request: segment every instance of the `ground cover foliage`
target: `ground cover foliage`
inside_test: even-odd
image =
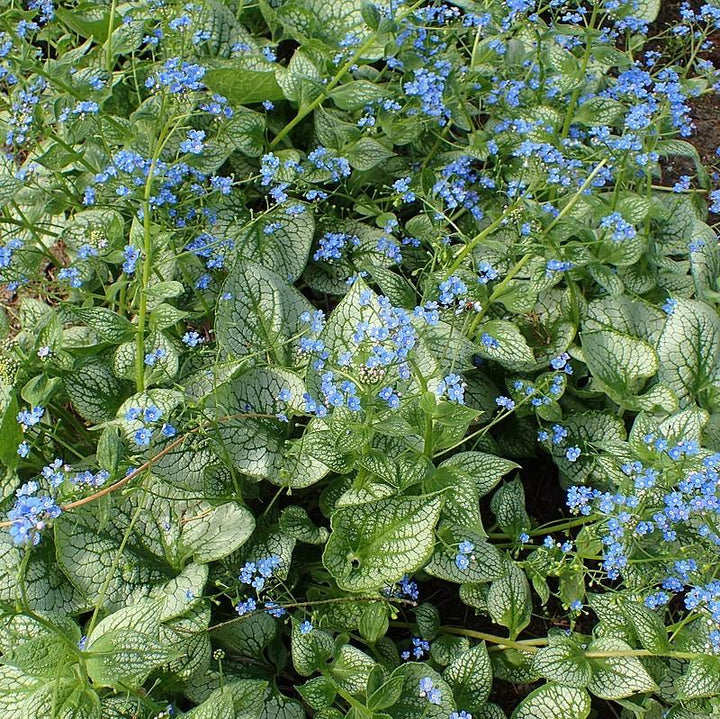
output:
[[[717,92],[712,40],[720,25],[720,5],[683,5],[661,12],[660,0],[381,2],[312,0],[73,2],[0,1],[0,278],[3,284],[0,320],[0,498],[0,713],[3,718],[378,719],[579,719],[603,717],[687,719],[720,714],[720,316],[720,263],[712,213],[720,212],[715,169],[693,145],[692,104]]]

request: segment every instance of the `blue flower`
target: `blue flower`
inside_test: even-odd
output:
[[[546,266],[546,277],[551,278],[553,275],[553,273],[560,273],[568,271],[574,267],[573,263],[568,261],[563,261],[556,259],[552,259],[547,261]]]
[[[146,354],[144,360],[144,364],[148,366],[155,366],[158,360],[159,360],[166,356],[167,354],[166,350],[162,348],[158,348],[152,352]]]
[[[305,635],[313,631],[313,624],[309,620],[305,620],[299,625],[299,630],[301,634]]]
[[[140,428],[135,432],[134,437],[134,441],[136,445],[141,446],[149,446],[152,435],[152,431],[147,428]]]
[[[182,342],[189,347],[194,348],[203,341],[200,335],[194,331],[184,333],[182,338]]]
[[[245,600],[238,603],[235,608],[239,616],[243,616],[250,613],[255,611],[257,606],[255,598],[250,597]]]
[[[575,446],[576,447],[571,447],[566,450],[565,455],[568,461],[574,462],[581,456],[581,451],[579,447]]]
[[[484,332],[481,337],[481,344],[485,347],[489,349],[496,349],[500,347],[500,342],[495,338]]]
[[[62,268],[58,273],[58,280],[67,282],[71,288],[78,288],[82,286],[82,282],[78,268],[74,267],[68,267],[66,268]]]
[[[22,492],[22,488],[16,492],[16,502],[8,514],[8,519],[12,523],[9,529],[10,534],[16,546],[31,543],[36,546],[40,541],[40,533],[47,526],[47,522],[60,516],[62,509],[56,503],[54,499],[48,496],[34,496],[38,486],[33,487],[26,492]]]
[[[677,305],[678,300],[674,298],[668,298],[662,306],[662,310],[668,315],[672,315],[674,310]]]
[[[470,565],[470,561],[468,557],[464,554],[457,554],[455,558],[455,564],[458,569],[463,570],[467,569]]]
[[[163,413],[161,409],[154,405],[151,405],[144,410],[144,421],[150,423],[158,421],[162,416]]]
[[[271,616],[276,618],[280,618],[286,614],[286,610],[273,601],[269,601],[264,604],[267,613]]]
[[[191,130],[187,132],[187,138],[180,143],[179,148],[180,152],[198,155],[203,153],[204,148],[203,141],[206,134],[203,130]]]
[[[136,265],[141,253],[139,249],[130,245],[126,245],[124,249],[124,261],[122,267],[123,271],[127,274],[133,274],[136,269]]]
[[[37,425],[41,420],[46,410],[41,406],[31,407],[30,410],[21,410],[17,415],[17,421],[21,426],[24,432],[28,428]]]

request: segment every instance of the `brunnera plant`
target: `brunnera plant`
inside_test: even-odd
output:
[[[720,76],[712,61],[720,20],[720,6],[643,0],[395,2],[296,0],[0,1],[0,280],[0,449],[2,520],[0,563],[0,706],[3,718],[189,719],[578,719],[613,716],[638,719],[714,717],[720,709],[720,315],[720,262],[714,225],[720,202],[713,148],[694,136],[693,106],[713,100]]]

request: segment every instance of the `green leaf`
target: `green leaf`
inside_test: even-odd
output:
[[[530,693],[518,706],[513,713],[511,719],[586,719],[590,713],[591,705],[590,697],[585,690],[561,685],[554,683],[547,683]]]
[[[291,365],[296,341],[295,337],[304,328],[299,317],[305,312],[311,312],[313,308],[305,298],[278,275],[252,262],[237,262],[225,281],[222,291],[231,293],[233,300],[219,303],[216,321],[216,333],[219,344],[227,352],[239,357],[250,355],[265,356],[269,353],[277,359],[280,364]]]
[[[361,636],[369,642],[373,644],[386,634],[389,626],[388,609],[386,604],[381,602],[367,604],[360,618],[358,626]]]
[[[361,79],[348,82],[335,88],[330,92],[330,96],[337,107],[343,110],[354,111],[361,109],[368,105],[372,104],[388,96],[388,90],[382,85],[371,82],[368,80]]]
[[[609,699],[618,699],[627,697],[638,693],[654,691],[658,688],[640,660],[633,656],[612,656],[604,658],[590,658],[593,675],[588,687],[591,692],[600,698]],[[598,652],[620,652],[631,651],[631,647],[622,640],[611,637],[602,637],[593,640],[588,646],[587,653]]]
[[[510,564],[507,573],[502,577],[493,581],[490,587],[487,600],[489,614],[494,622],[507,628],[511,639],[515,637],[529,624],[532,610],[532,605],[529,585],[524,573],[515,564]]]
[[[441,463],[438,467],[449,471],[459,479],[471,479],[476,485],[480,497],[485,496],[494,488],[503,476],[514,469],[520,468],[518,464],[510,460],[481,452],[459,452]]]
[[[323,527],[317,527],[312,521],[305,510],[300,506],[294,504],[283,509],[279,521],[279,527],[283,532],[292,536],[299,541],[310,544],[324,544],[329,534],[327,528]]]
[[[477,535],[459,527],[454,527],[451,533],[447,531],[450,527],[444,523],[441,528],[442,537],[447,544],[457,545],[459,541],[466,539],[474,543],[474,549],[470,557],[470,566],[465,569],[459,569],[455,562],[456,550],[443,545],[437,544],[434,553],[424,569],[431,575],[447,581],[459,583],[467,583],[488,582],[500,578],[504,572],[503,558],[499,551],[491,544],[483,540],[483,535]]]
[[[116,516],[117,525],[113,524],[113,518],[105,520],[104,524],[99,524],[95,509],[91,506],[77,509],[60,517],[54,524],[57,561],[70,580],[92,604],[103,599],[103,587],[107,581],[104,606],[112,610],[123,606],[135,592],[143,593],[153,584],[168,577],[158,564],[158,560],[150,556],[140,542],[134,537],[121,548],[124,527],[121,517]],[[120,556],[121,562],[114,562],[116,555]]]
[[[402,694],[404,678],[400,676],[394,676],[368,696],[367,704],[368,708],[374,711],[383,710],[395,704]]]
[[[86,662],[87,672],[95,685],[119,688],[125,686],[135,687],[140,686],[150,672],[166,663],[173,656],[169,651],[148,635],[128,629],[113,629],[90,641],[87,647],[88,656]]]
[[[276,637],[278,633],[276,620],[266,614],[246,616],[242,621],[227,625],[213,632],[214,636],[220,645],[245,656],[257,659],[262,659],[266,648]]]
[[[218,415],[233,418],[219,422],[213,436],[217,441],[219,455],[227,457],[237,469],[255,478],[265,478],[280,486],[305,487],[316,482],[328,473],[329,468],[302,450],[303,438],[298,439],[294,445],[287,438],[287,424],[274,417],[276,413],[287,409],[286,404],[276,400],[281,389],[290,389],[292,396],[291,405],[300,408],[305,387],[301,379],[291,371],[278,368],[264,368],[260,367],[244,373],[219,389],[215,396]],[[233,417],[245,412],[274,415],[270,417]],[[289,451],[294,447],[298,450],[293,454]]]
[[[472,713],[479,711],[486,702],[491,691],[493,674],[490,659],[484,643],[480,643],[459,655],[443,672],[443,678],[452,689],[454,698],[457,705]]]
[[[263,711],[265,694],[268,683],[264,681],[245,679],[236,679],[213,691],[207,699],[199,706],[184,715],[192,719],[259,719]]]
[[[390,679],[400,676],[403,680],[402,690],[399,698],[395,704],[386,709],[387,714],[394,719],[417,719],[421,717],[425,719],[447,719],[449,714],[454,708],[451,689],[441,676],[428,665],[411,662],[396,668],[392,673]],[[439,689],[441,695],[440,704],[430,704],[427,699],[419,695],[419,683],[424,677],[429,677],[433,682],[434,687]]]
[[[587,125],[610,125],[617,119],[622,116],[625,110],[623,104],[616,100],[610,98],[598,97],[592,97],[578,106],[578,108],[573,119],[574,123],[581,123]]]
[[[633,17],[640,19],[648,23],[652,23],[657,17],[660,11],[661,5],[661,0],[638,0],[637,4],[633,9],[631,13]]]
[[[483,324],[478,331],[478,337],[485,332],[498,341],[499,346],[495,348],[490,348],[481,343],[477,343],[477,352],[486,359],[495,361],[507,369],[515,371],[531,368],[535,363],[535,358],[532,350],[515,324],[505,320],[492,320]]]
[[[23,182],[15,176],[16,171],[13,163],[8,157],[4,156],[0,160],[0,209],[13,200],[16,192],[23,186]]]
[[[316,99],[323,91],[322,76],[314,62],[302,49],[296,50],[286,68],[278,67],[276,71],[276,77],[286,99],[301,104],[308,104]]]
[[[523,531],[530,528],[530,519],[525,508],[525,495],[523,485],[520,479],[515,479],[502,485],[494,494],[490,503],[491,509],[503,531],[509,534],[513,537],[517,537]]]
[[[654,350],[648,343],[627,335],[611,331],[596,331],[581,334],[584,359],[593,375],[617,392],[624,394],[635,394],[640,390],[646,379],[654,375],[658,369],[658,360]]]
[[[276,79],[274,67],[269,65],[267,70],[263,70],[244,68],[236,62],[222,62],[218,61],[209,67],[203,79],[204,84],[214,92],[225,96],[232,105],[242,105],[283,99],[283,92]]]
[[[235,107],[233,117],[223,123],[218,136],[218,142],[222,142],[227,139],[234,149],[249,157],[256,157],[262,154],[264,146],[265,117],[259,113],[244,107]]]
[[[0,627],[0,649],[3,655],[3,663],[16,667],[31,675],[48,679],[74,676],[72,667],[76,658],[71,645],[79,640],[79,627],[73,622],[66,619],[56,625],[57,629],[53,631],[26,615],[5,616]]]
[[[362,0],[338,0],[332,3],[328,3],[321,0],[287,0],[277,9],[277,16],[287,33],[297,40],[302,41],[308,38],[317,38],[334,46],[349,32],[360,27],[363,23],[361,14]]]
[[[56,12],[57,17],[75,32],[83,37],[94,38],[97,43],[102,44],[107,40],[107,32],[110,25],[110,8],[90,2],[85,2],[72,9],[72,11],[58,8]],[[115,15],[113,24],[116,28],[122,25],[122,20],[119,16]]]
[[[663,384],[674,390],[683,406],[693,401],[716,380],[720,358],[720,321],[716,312],[704,303],[683,299],[679,299],[672,313],[668,318],[657,345],[657,354],[660,362],[658,377]]]
[[[311,209],[306,205],[306,210],[299,214],[289,215],[279,210],[264,215],[262,219],[253,223],[242,233],[238,236],[237,243],[239,251],[243,257],[256,263],[275,273],[289,282],[294,282],[302,274],[308,259],[315,229],[315,222]],[[279,222],[281,226],[269,235],[263,230],[273,222]]]
[[[304,634],[300,629],[301,623],[293,619],[291,638],[291,650],[293,665],[299,675],[308,676],[321,669],[325,669],[327,660],[334,655],[334,643],[331,635],[323,630],[315,628]]]
[[[391,157],[396,156],[393,151],[373,138],[363,137],[352,146],[344,150],[343,154],[348,160],[351,166],[355,169],[362,171],[367,171],[385,162]]]
[[[82,364],[64,379],[64,387],[69,399],[83,418],[94,423],[104,422],[114,417],[127,392],[127,385],[116,377],[107,361],[100,358],[84,358]]]
[[[676,680],[675,685],[680,700],[684,701],[706,697],[713,697],[720,694],[720,660],[716,657],[709,656],[691,660],[684,674]]]
[[[328,678],[324,676],[319,676],[311,679],[296,688],[304,700],[312,709],[320,709],[331,706],[335,699],[337,692],[333,682]]]
[[[24,580],[25,598],[30,609],[43,616],[65,616],[78,613],[87,608],[88,604],[81,591],[71,584],[56,560],[52,542],[43,538],[41,544],[32,551],[27,561]],[[1,531],[0,536],[0,604],[10,608],[20,601],[20,587],[17,580],[24,552],[23,548],[15,544],[7,531]]]
[[[670,650],[670,644],[665,626],[660,616],[640,603],[627,601],[621,605],[621,610],[631,623],[640,642],[645,648],[659,654]]]
[[[373,591],[398,580],[405,574],[411,574],[423,566],[431,555],[434,541],[434,527],[437,522],[442,504],[442,498],[437,496],[422,497],[393,497],[337,510],[331,517],[331,534],[323,554],[323,563],[341,588],[350,591]]]
[[[97,694],[85,685],[79,685],[76,679],[48,680],[27,675],[20,670],[6,665],[0,665],[0,715],[5,719],[22,719],[48,717],[61,717],[65,719],[100,719],[100,702]]]
[[[72,307],[71,310],[74,316],[81,322],[95,330],[102,339],[113,344],[118,344],[134,336],[135,329],[128,319],[106,308],[101,307],[83,308]]]
[[[181,536],[181,541],[184,549],[197,562],[209,562],[221,559],[235,551],[249,539],[255,527],[255,521],[252,513],[245,507],[234,502],[229,502],[212,509],[200,509],[195,517],[186,517]]]
[[[16,419],[19,409],[17,400],[11,389],[3,384],[0,384],[0,463],[9,469],[17,466],[19,459],[17,452],[18,446],[23,440],[24,435]]]
[[[533,657],[532,668],[537,674],[547,679],[569,687],[582,688],[586,687],[591,680],[592,672],[589,660],[585,658],[584,651],[571,640],[560,640],[554,642],[549,646],[540,649]]]
[[[330,667],[330,673],[337,684],[344,691],[354,695],[365,693],[367,687],[369,675],[376,663],[369,655],[352,645],[344,644],[337,653],[334,661]]]
[[[265,698],[263,709],[260,715],[260,719],[306,719],[306,713],[304,707],[296,700],[290,699],[279,693],[273,693]],[[321,713],[323,710],[315,714],[316,719],[321,719]]]

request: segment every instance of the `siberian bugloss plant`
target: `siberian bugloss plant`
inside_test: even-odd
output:
[[[0,281],[0,457],[3,512],[0,559],[0,712],[3,718],[376,719],[650,719],[716,716],[720,708],[720,258],[713,221],[720,209],[713,149],[693,137],[695,103],[712,101],[720,76],[712,61],[720,6],[683,4],[660,13],[660,0],[385,2],[343,0],[59,2],[0,3]]]

